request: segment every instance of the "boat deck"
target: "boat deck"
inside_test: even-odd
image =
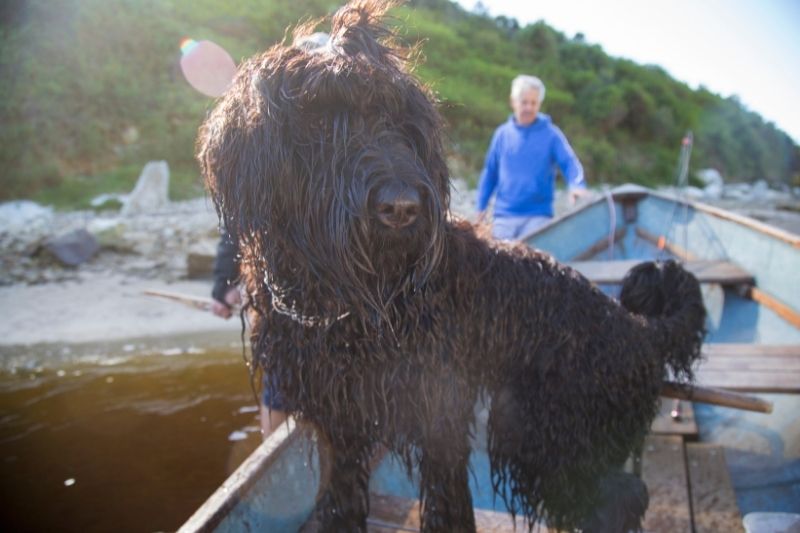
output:
[[[662,399],[661,411],[652,424],[640,461],[641,475],[648,487],[650,502],[644,522],[644,530],[650,532],[744,532],[742,520],[726,464],[724,451],[721,446],[696,442],[698,430],[691,403]],[[378,494],[372,494],[368,530],[373,533],[419,532],[419,501]],[[501,533],[525,530],[524,524],[519,520],[516,525],[508,513],[476,508],[475,515],[477,530],[483,533]],[[532,530],[544,533],[552,530],[542,525]],[[680,415],[678,419],[673,418],[671,412],[677,407]]]

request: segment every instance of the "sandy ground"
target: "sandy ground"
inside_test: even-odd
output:
[[[159,337],[197,333],[218,333],[235,340],[239,338],[240,322],[237,317],[226,321],[209,313],[176,303],[143,295],[145,289],[156,289],[196,296],[209,297],[210,281],[178,281],[170,283],[108,273],[84,276],[79,280],[28,286],[20,284],[0,288],[0,307],[3,317],[0,321],[0,346],[23,345],[42,343],[78,343]]]

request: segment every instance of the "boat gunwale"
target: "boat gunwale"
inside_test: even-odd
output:
[[[790,232],[750,217],[704,203],[692,200],[678,198],[669,194],[657,191],[653,191],[648,194],[662,199],[676,202],[687,205],[707,214],[726,220],[730,221],[776,238],[796,248],[800,248],[800,236]]]
[[[178,530],[178,533],[209,532],[215,530],[243,500],[245,495],[250,491],[260,478],[262,473],[266,472],[278,459],[282,452],[298,439],[303,432],[297,425],[292,417],[282,424],[249,455],[245,460],[204,502]]]
[[[782,241],[800,250],[800,236],[790,232],[747,216],[735,213],[725,209],[716,207],[700,202],[678,197],[668,193],[661,192],[631,184],[625,184],[609,191],[614,201],[619,201],[625,198],[633,198],[637,203],[648,196],[652,196],[667,201],[689,206],[699,211],[721,219],[729,221],[770,236]],[[562,217],[555,217],[542,226],[521,237],[521,241],[525,242],[537,235],[544,232],[551,227],[577,215],[595,205],[607,201],[605,194],[565,213]]]

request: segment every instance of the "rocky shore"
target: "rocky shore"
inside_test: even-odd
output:
[[[168,202],[153,208],[131,213],[118,210],[61,212],[29,202],[0,203],[0,304],[4,317],[0,324],[0,346],[103,340],[215,331],[238,338],[239,320],[224,321],[211,315],[171,302],[155,300],[141,294],[145,289],[153,288],[207,297],[211,287],[210,270],[219,234],[217,218],[210,198],[199,198],[181,202]],[[800,235],[800,200],[787,193],[780,193],[761,186],[728,186],[711,198],[701,189],[688,191],[695,199],[738,212]],[[90,256],[74,266],[65,265],[51,245],[61,237],[77,233],[91,241],[85,250]],[[475,214],[474,193],[461,180],[453,183],[452,212],[459,216],[471,219]],[[556,209],[559,215],[571,208],[563,194],[558,194]]]

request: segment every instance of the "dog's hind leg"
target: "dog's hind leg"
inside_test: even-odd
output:
[[[420,465],[422,510],[421,525],[421,532],[475,532],[474,512],[468,482],[468,465],[470,449],[468,432],[464,430],[457,432],[448,431],[440,427],[436,435],[427,439],[423,446],[423,455]]]
[[[346,439],[346,445],[333,443],[323,432],[318,430],[320,463],[320,486],[314,511],[302,531],[337,532],[366,532],[369,509],[368,489],[370,473],[369,460],[372,448],[367,439],[357,438]]]

